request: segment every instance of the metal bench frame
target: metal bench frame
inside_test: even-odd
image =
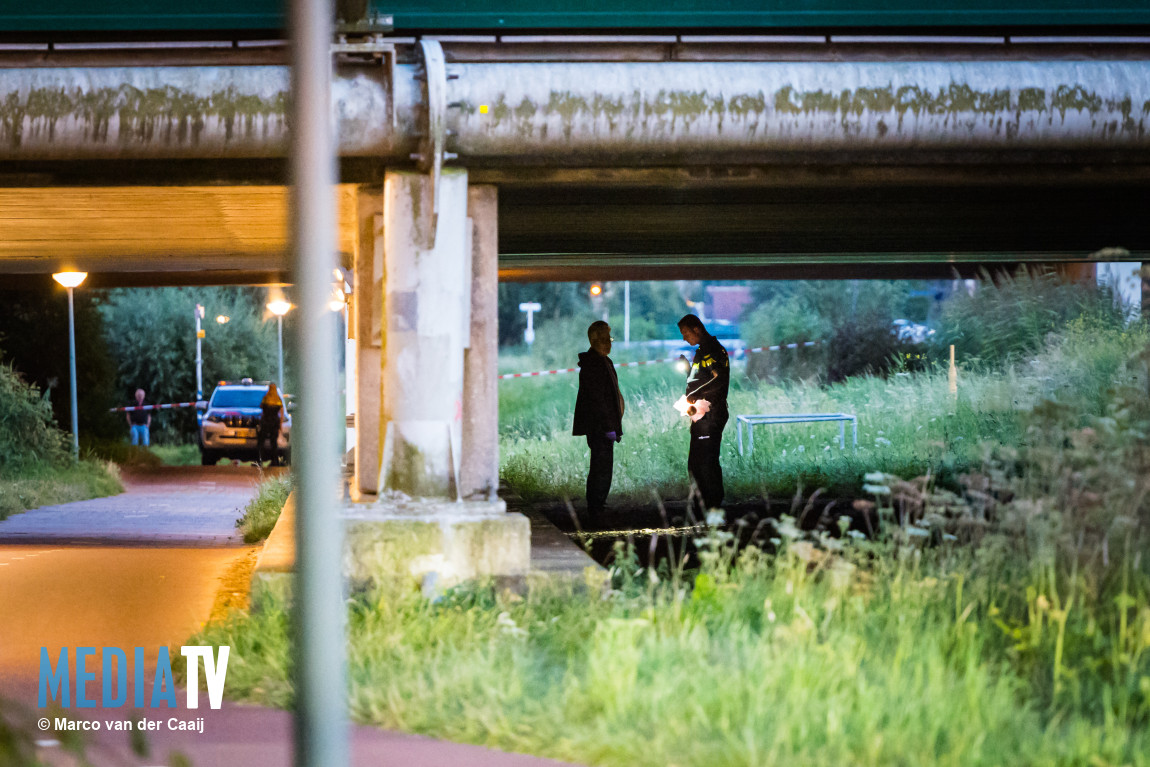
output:
[[[845,449],[845,425],[848,420],[852,425],[852,445],[857,448],[858,430],[856,416],[842,413],[800,413],[798,414],[772,414],[740,415],[736,416],[737,426],[737,435],[739,454],[744,454],[744,448],[743,427],[747,425],[748,439],[748,452],[753,451],[754,445],[753,426],[767,424],[765,425],[807,422],[839,422],[839,433],[840,449]]]

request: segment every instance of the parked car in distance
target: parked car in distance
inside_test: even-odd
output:
[[[257,433],[261,415],[260,403],[269,388],[269,382],[255,382],[246,378],[238,382],[221,382],[215,387],[200,421],[199,445],[202,465],[215,465],[220,458],[229,458],[239,460],[258,460]],[[285,464],[290,461],[291,414],[286,412],[278,437],[277,452]],[[272,456],[264,456],[264,460],[270,460]]]

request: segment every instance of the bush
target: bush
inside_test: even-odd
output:
[[[770,300],[752,311],[744,324],[744,337],[750,347],[763,347],[811,341],[826,341],[832,327],[805,296],[791,295]],[[747,372],[748,377],[759,380],[790,379],[805,379],[822,377],[826,366],[826,348],[801,347],[791,350],[758,352],[748,355]]]
[[[897,316],[904,315],[910,301],[905,283],[869,280],[847,281],[807,281],[780,284],[774,290],[758,291],[767,300],[748,315],[744,336],[751,347],[819,341],[820,346],[753,354],[748,359],[748,375],[755,379],[802,379],[817,378],[837,382],[849,376],[869,373],[883,375],[890,371],[898,354],[907,351],[891,333],[891,322]]]
[[[997,275],[994,279],[986,272],[973,295],[959,292],[945,302],[933,344],[943,352],[953,343],[958,358],[967,366],[975,362],[998,368],[1009,361],[1035,353],[1051,334],[1076,317],[1089,317],[1101,327],[1122,328],[1126,320],[1125,311],[1115,305],[1108,289],[1089,284],[1066,282],[1055,273],[1021,270],[1014,275]]]
[[[903,352],[903,346],[891,330],[890,319],[881,315],[870,315],[853,322],[838,326],[829,340],[826,351],[828,362],[826,375],[830,383],[845,381],[848,377],[868,374],[884,376],[890,372],[899,354]]]
[[[34,464],[61,465],[67,459],[66,436],[54,426],[50,403],[35,387],[25,382],[19,374],[8,364],[0,362],[0,475],[8,475]]]

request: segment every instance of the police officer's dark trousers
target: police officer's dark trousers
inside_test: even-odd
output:
[[[590,449],[590,466],[586,486],[586,494],[588,514],[593,517],[603,512],[612,482],[614,441],[606,438],[603,434],[587,435],[587,443]]]
[[[260,463],[269,458],[272,465],[278,464],[278,437],[280,428],[279,416],[272,418],[261,418],[257,432],[258,446],[258,455],[257,459]]]
[[[711,412],[698,421],[693,423],[690,429],[691,439],[688,460],[688,470],[698,489],[705,509],[720,508],[724,495],[723,473],[720,463],[720,453],[722,434],[729,416],[726,412]]]

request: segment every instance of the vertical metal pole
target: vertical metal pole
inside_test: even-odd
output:
[[[332,6],[329,0],[290,0],[292,83],[290,115],[291,227],[292,277],[298,299],[298,314],[294,330],[296,359],[307,361],[298,371],[298,410],[292,442],[297,484],[296,525],[297,562],[293,604],[296,705],[295,728],[295,764],[300,767],[343,767],[349,760],[344,661],[345,605],[342,592],[341,565],[342,532],[339,503],[338,377],[335,344],[335,314],[328,308],[336,238],[334,200],[335,167],[332,132],[331,81]]]
[[[284,390],[284,373],[283,350],[283,315],[277,315],[278,325],[278,387],[282,393]]]
[[[630,343],[630,282],[625,280],[624,287],[624,345],[629,347]]]
[[[196,339],[196,400],[200,402],[203,398],[202,369],[202,354],[201,321],[200,307],[198,304],[193,308],[194,315]]]
[[[72,451],[74,460],[78,460],[79,449],[78,442],[78,407],[76,361],[74,322],[74,302],[73,298],[74,290],[70,286],[67,290],[68,294],[68,320],[69,342],[70,392],[72,439]]]

